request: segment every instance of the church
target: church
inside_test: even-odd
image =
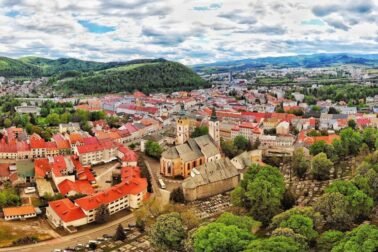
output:
[[[209,123],[209,134],[194,138],[190,138],[190,119],[186,117],[183,109],[181,110],[180,115],[176,123],[176,146],[170,148],[164,152],[162,154],[160,161],[160,172],[163,176],[170,177],[180,177],[185,178],[189,177],[193,168],[203,165],[203,164],[221,159],[221,153],[219,149],[220,143],[220,125],[216,115],[214,107]]]

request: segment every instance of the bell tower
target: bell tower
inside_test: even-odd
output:
[[[209,134],[215,142],[219,148],[220,144],[220,123],[216,115],[215,107],[213,107],[212,112],[209,123]]]
[[[181,108],[180,115],[176,122],[176,144],[179,145],[184,143],[189,140],[190,134],[189,130],[190,124],[189,119],[186,117],[186,113],[184,108],[184,104],[181,104]]]

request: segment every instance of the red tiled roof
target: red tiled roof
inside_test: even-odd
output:
[[[66,162],[64,156],[60,155],[54,157],[54,162],[52,168],[52,172],[57,176],[62,176],[62,171],[66,170],[67,168]]]
[[[65,222],[71,222],[80,219],[85,218],[86,216],[82,209],[80,207],[76,206],[67,198],[59,200],[49,202],[49,207]]]
[[[45,140],[40,137],[39,135],[35,134],[33,134],[30,138],[30,145],[31,149],[37,149],[46,148],[46,144]]]
[[[78,152],[81,154],[93,152],[101,151],[105,149],[115,148],[115,144],[113,142],[107,141],[106,142],[102,142],[99,144],[93,144],[78,146],[77,147]]]
[[[47,158],[43,158],[41,159],[35,159],[34,162],[35,174],[36,178],[41,178],[45,177],[46,173],[51,172],[52,167]]]
[[[130,182],[122,183],[114,186],[104,191],[88,196],[75,200],[75,203],[83,209],[88,211],[94,209],[98,208],[102,204],[107,204],[116,200],[129,194],[133,194],[135,195],[142,192],[146,190],[147,186],[147,180],[144,178],[133,178]]]
[[[66,179],[65,180],[61,182],[58,186],[59,192],[63,195],[67,195],[69,192],[74,191],[74,192],[83,194],[90,195],[94,193],[94,190],[90,183],[86,180],[81,180],[73,182],[73,181]]]

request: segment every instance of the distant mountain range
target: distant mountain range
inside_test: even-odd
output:
[[[86,61],[70,58],[63,58],[55,60],[37,57],[26,57],[18,59],[13,59],[5,57],[0,57],[0,76],[9,77],[50,77],[49,84],[53,85],[56,89],[71,93],[75,92],[87,94],[132,91],[137,89],[148,93],[149,92],[187,90],[210,86],[191,69],[179,63],[165,60],[166,59],[144,59],[121,62],[112,62],[106,63],[90,61]]]
[[[245,59],[241,60],[217,62],[208,64],[200,64],[192,66],[192,69],[197,72],[214,73],[218,72],[239,71],[253,68],[258,69],[266,68],[270,67],[275,68],[285,68],[302,67],[306,68],[325,67],[347,64],[353,64],[371,67],[378,67],[378,54],[352,54],[340,53],[338,54],[324,54],[302,55],[294,56],[272,57],[268,57],[252,59]]]

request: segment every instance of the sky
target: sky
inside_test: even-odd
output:
[[[303,54],[344,52],[351,53],[378,53],[378,0],[213,0],[38,0],[0,0],[0,55],[15,58],[26,56],[39,56],[52,58],[71,57],[85,60],[104,61],[124,61],[143,58],[163,58],[187,64],[192,64],[271,56],[281,56]]]

